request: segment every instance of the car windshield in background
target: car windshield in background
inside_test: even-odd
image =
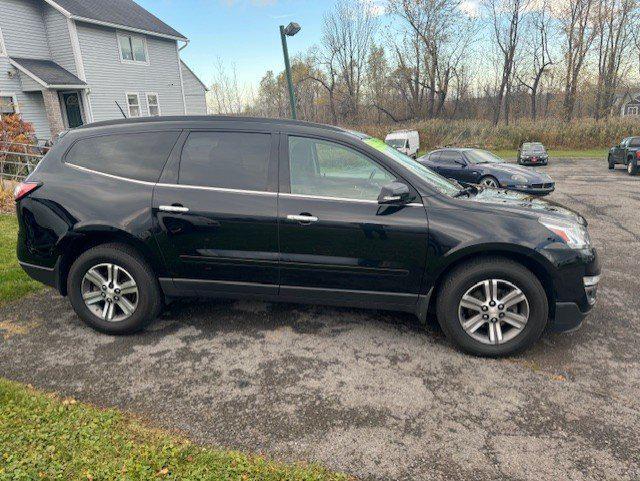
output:
[[[391,147],[381,140],[375,138],[365,139],[365,143],[379,151],[409,170],[421,178],[433,188],[437,191],[441,193],[452,197],[462,191],[457,185],[436,173],[427,167],[414,160]]]
[[[631,139],[628,144],[629,147],[640,147],[640,137],[636,137]]]
[[[504,160],[496,156],[490,152],[483,150],[469,150],[464,152],[468,161],[474,164],[500,163],[504,163]]]
[[[404,139],[391,139],[386,141],[386,144],[394,148],[401,148],[405,146],[406,140]]]
[[[522,150],[528,152],[540,153],[544,153],[546,152],[544,146],[541,144],[523,144],[523,146]]]

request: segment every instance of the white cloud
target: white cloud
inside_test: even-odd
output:
[[[372,16],[377,17],[384,15],[386,11],[383,0],[362,0],[363,4],[364,4],[368,11]]]
[[[480,0],[464,0],[460,3],[460,7],[459,7],[463,14],[471,18],[476,18],[480,16]]]

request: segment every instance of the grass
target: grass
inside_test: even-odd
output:
[[[263,481],[345,481],[352,478],[342,474],[331,473],[321,466],[310,464],[286,464],[270,461],[260,456],[251,456],[240,453],[203,448],[172,435],[146,427],[138,421],[132,420],[115,410],[103,410],[68,399],[61,399],[0,378],[0,481],[37,480],[93,481],[118,479],[135,480],[164,479],[168,480]]]
[[[27,294],[38,291],[43,288],[42,284],[29,278],[19,266],[16,256],[16,243],[18,228],[17,221],[15,215],[0,214],[0,306],[8,302],[19,298]]]
[[[549,153],[551,160],[556,159],[594,158],[606,159],[608,153],[608,149],[562,150],[556,150],[550,149]],[[495,150],[494,153],[499,156],[506,159],[516,159],[518,154],[516,150]]]

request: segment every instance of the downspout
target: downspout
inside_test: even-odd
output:
[[[187,115],[187,109],[185,92],[184,87],[184,82],[182,72],[182,62],[180,56],[180,52],[189,45],[189,39],[184,40],[185,44],[181,47],[178,46],[178,41],[176,41],[177,54],[178,58],[178,65],[181,88],[182,95],[184,115]]]

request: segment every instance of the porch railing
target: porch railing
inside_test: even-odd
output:
[[[34,145],[0,141],[0,180],[17,181],[22,181],[33,171],[48,150],[48,148],[40,145]]]

